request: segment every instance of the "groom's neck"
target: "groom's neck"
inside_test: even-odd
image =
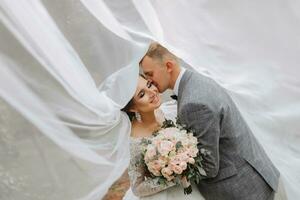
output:
[[[175,67],[173,71],[171,72],[170,87],[169,85],[170,89],[171,89],[173,90],[175,86],[175,84],[179,76],[181,69],[178,65],[177,67]]]

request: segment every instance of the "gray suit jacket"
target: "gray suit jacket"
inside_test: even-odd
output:
[[[198,184],[198,188],[204,197],[208,200],[252,200],[269,199],[277,189],[279,176],[279,172],[274,166],[259,143],[256,139],[231,98],[221,86],[211,79],[196,72],[186,70],[179,84],[178,99],[178,117],[180,122],[187,125],[189,128],[193,129],[199,143],[198,148],[205,148],[212,153],[204,158],[204,167],[208,176]]]

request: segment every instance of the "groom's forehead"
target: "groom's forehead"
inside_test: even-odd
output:
[[[149,73],[153,72],[153,67],[150,65],[144,65],[141,67],[141,70],[145,76],[146,75]]]
[[[141,63],[144,70],[145,69],[150,69],[154,67],[156,63],[156,60],[148,56],[145,56],[142,61]]]
[[[158,61],[150,57],[147,56],[146,55],[142,61],[140,66],[142,67],[143,74],[146,76],[152,76],[155,72],[156,74],[156,72],[160,66]]]

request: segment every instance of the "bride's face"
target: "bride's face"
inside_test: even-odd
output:
[[[161,104],[161,98],[158,90],[157,87],[154,86],[151,81],[146,80],[142,77],[140,75],[138,82],[137,90],[136,91],[133,98],[134,102],[133,110],[142,113],[144,113],[152,111],[158,108]]]

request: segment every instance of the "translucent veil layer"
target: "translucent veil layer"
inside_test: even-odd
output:
[[[225,2],[215,1],[197,1],[165,0],[161,1],[113,0],[106,1],[96,0],[29,0],[0,0],[0,99],[0,153],[0,199],[102,199],[110,186],[123,172],[127,167],[129,158],[128,145],[130,126],[128,119],[120,110],[129,100],[135,91],[138,74],[138,61],[145,52],[150,40],[159,41],[181,58],[183,64],[215,79],[230,93],[259,140],[282,174],[290,199],[295,199],[300,195],[296,187],[300,185],[300,137],[299,133],[300,105],[299,57],[300,43],[299,12],[300,5],[295,1],[280,0],[269,4],[267,0],[240,2],[230,0]]]

